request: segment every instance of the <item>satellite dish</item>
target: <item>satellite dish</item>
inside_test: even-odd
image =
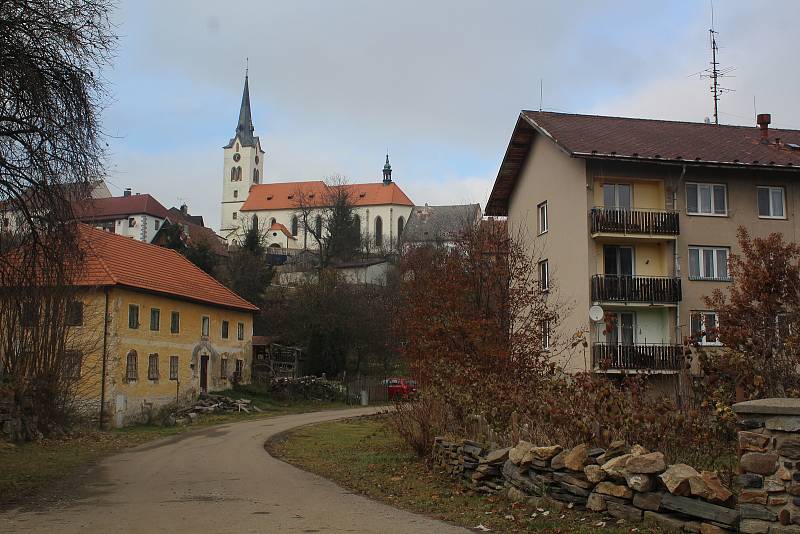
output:
[[[604,316],[604,311],[602,307],[598,305],[592,305],[589,310],[589,316],[590,320],[597,322],[603,320]]]

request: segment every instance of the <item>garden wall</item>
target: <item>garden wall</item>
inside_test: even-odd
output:
[[[650,452],[637,445],[630,447],[622,442],[612,443],[607,449],[593,448],[585,444],[568,449],[558,446],[537,446],[522,440],[514,447],[491,450],[479,443],[467,440],[451,441],[436,437],[433,449],[433,463],[475,491],[490,494],[504,494],[516,501],[545,496],[569,507],[601,513],[630,522],[647,522],[666,530],[708,534],[739,531],[746,533],[800,533],[800,399],[768,399],[737,404],[734,409],[741,417],[739,437],[740,474],[737,478],[738,495],[722,484],[716,473],[696,470],[687,464],[668,465],[662,452]]]

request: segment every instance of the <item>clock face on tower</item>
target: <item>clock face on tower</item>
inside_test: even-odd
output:
[[[233,160],[236,162],[239,162],[241,157],[239,153],[235,153],[233,156]]]

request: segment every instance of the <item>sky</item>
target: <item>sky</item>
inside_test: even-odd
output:
[[[708,67],[712,3],[701,0],[624,1],[408,0],[397,2],[370,0],[192,1],[119,0],[113,18],[120,40],[112,64],[103,72],[110,94],[102,115],[109,148],[108,185],[116,196],[129,186],[135,192],[152,194],[167,207],[186,203],[192,213],[203,215],[207,225],[218,230],[223,174],[223,148],[235,131],[247,63],[255,129],[265,151],[265,182],[316,180],[339,173],[353,182],[379,182],[387,148],[395,181],[416,204],[486,203],[517,116],[522,109],[697,121],[714,114],[708,80],[697,74]],[[771,113],[773,127],[800,128],[800,69],[796,68],[796,24],[800,17],[800,1],[772,0],[768,4],[743,0],[718,0],[713,7],[721,65],[735,68],[722,82],[730,90],[721,96],[720,123],[755,125],[754,113]]]

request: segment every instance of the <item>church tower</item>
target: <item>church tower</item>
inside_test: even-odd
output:
[[[223,149],[224,153],[223,186],[221,209],[220,233],[227,239],[240,225],[242,216],[239,211],[247,198],[252,185],[261,183],[263,179],[263,166],[264,152],[261,148],[259,137],[255,136],[251,113],[248,73],[246,72],[238,122],[235,131],[235,135]]]

